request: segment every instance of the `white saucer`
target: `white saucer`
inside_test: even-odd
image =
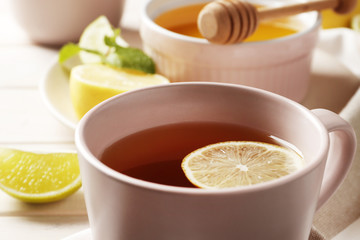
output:
[[[90,240],[92,239],[91,235],[91,231],[89,227],[88,229],[83,230],[77,233],[67,237],[62,240]]]
[[[78,122],[78,120],[72,106],[70,95],[69,86],[69,75],[59,64],[56,57],[54,62],[50,66],[45,76],[40,83],[40,90],[41,96],[45,104],[53,115],[62,123],[70,128],[75,129]]]
[[[344,66],[340,62],[330,55],[318,49],[314,53],[311,75],[311,81],[308,93],[302,104],[309,109],[320,108],[328,109],[335,112],[339,112],[345,105],[358,88],[358,79]],[[40,84],[40,91],[43,99],[50,112],[61,122],[70,128],[75,129],[78,122],[79,121],[76,116],[71,101],[69,87],[69,76],[55,60],[48,70],[46,76]]]

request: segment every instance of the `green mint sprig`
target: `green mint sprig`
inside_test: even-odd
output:
[[[111,36],[104,36],[104,43],[109,47],[109,51],[104,54],[98,51],[90,49],[81,48],[78,44],[70,43],[66,44],[60,49],[58,61],[61,64],[83,51],[100,56],[102,63],[115,67],[122,68],[127,68],[134,69],[148,73],[155,74],[155,65],[154,61],[141,50],[136,48],[128,47],[123,47],[116,43],[116,37],[120,34],[120,29],[114,29],[114,35],[110,37]]]
[[[123,47],[117,44],[115,37],[111,37],[105,36],[104,40],[105,44],[114,50],[103,59],[104,63],[112,66],[119,67],[136,69],[144,72],[151,73],[155,73],[155,64],[152,59],[148,56],[141,50],[136,48],[128,47]]]

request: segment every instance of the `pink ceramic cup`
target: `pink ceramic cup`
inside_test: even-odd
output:
[[[120,23],[124,6],[125,0],[67,0],[13,0],[11,1],[13,13],[18,23],[25,31],[28,35],[30,39],[37,43],[56,46],[68,43],[69,42],[78,42],[79,39],[86,26],[101,15],[105,15],[113,26],[117,27]]]
[[[356,141],[353,130],[350,125],[336,114],[324,109],[309,110],[299,104],[281,96],[262,90],[238,85],[214,83],[176,83],[142,89],[119,95],[102,103],[90,111],[83,117],[78,126],[75,139],[78,150],[86,203],[93,239],[160,240],[240,240],[304,240],[308,238],[312,223],[314,213],[333,193],[345,177],[354,156]],[[233,123],[255,128],[268,132],[295,145],[302,152],[307,165],[296,172],[276,180],[252,186],[218,190],[209,190],[162,185],[136,179],[117,172],[104,165],[99,159],[104,149],[119,139],[142,130],[166,124],[194,121],[203,121]]]

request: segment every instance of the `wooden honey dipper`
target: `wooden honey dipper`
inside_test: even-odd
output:
[[[200,32],[204,38],[211,42],[219,44],[229,44],[241,42],[254,33],[257,28],[260,21],[268,20],[297,14],[310,11],[318,11],[330,8],[339,14],[345,14],[351,12],[355,7],[357,0],[315,0],[302,3],[298,3],[277,7],[273,7],[258,9],[253,5],[248,2],[240,0],[217,0],[205,5],[198,15],[197,24]]]

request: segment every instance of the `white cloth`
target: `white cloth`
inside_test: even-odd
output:
[[[337,191],[331,198],[316,214],[314,221],[314,229],[327,239],[331,239],[360,217],[360,86],[360,34],[349,29],[341,28],[336,29],[323,30],[320,35],[318,48],[326,52],[336,58],[354,74],[358,80],[358,88],[353,96],[340,113],[340,116],[349,122],[355,130],[358,141],[357,146],[357,150],[352,168],[343,183]]]
[[[356,76],[360,79],[360,32],[356,32],[350,29],[346,28],[335,28],[321,31],[319,39],[318,48],[331,55],[337,59],[342,63]]]

